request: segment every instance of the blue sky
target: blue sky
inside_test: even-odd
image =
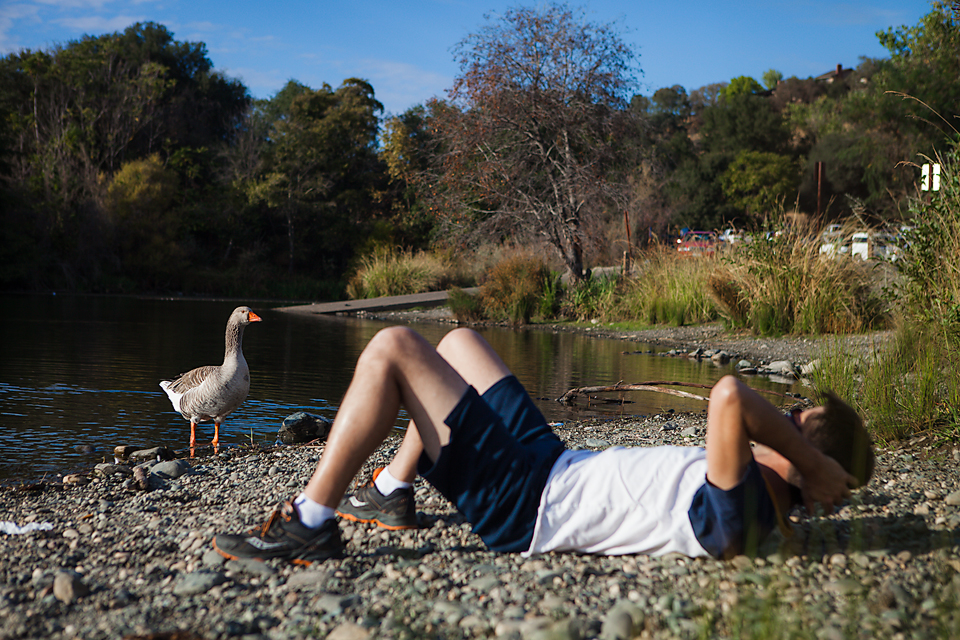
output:
[[[203,41],[216,68],[243,81],[255,98],[269,98],[291,78],[315,88],[326,83],[336,88],[348,76],[368,79],[387,113],[399,113],[434,96],[444,96],[459,70],[453,60],[452,46],[483,24],[485,15],[501,15],[506,9],[526,3],[491,0],[339,0],[289,1],[205,0],[0,0],[0,54],[26,49],[44,49],[82,37],[118,31],[140,20],[164,24],[178,40]],[[820,0],[718,2],[710,0],[585,0],[568,4],[584,9],[590,22],[616,22],[625,41],[637,50],[639,93],[649,95],[658,88],[678,84],[689,90],[742,75],[759,78],[769,68],[803,78],[827,72],[836,66],[855,67],[861,56],[887,57],[874,34],[889,27],[913,26],[931,9],[928,0],[851,0],[845,3]]]

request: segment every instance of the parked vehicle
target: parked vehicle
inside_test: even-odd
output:
[[[744,240],[744,236],[742,232],[734,228],[727,228],[720,234],[719,239],[720,242],[731,246]]]
[[[894,261],[899,257],[900,249],[894,235],[883,231],[858,231],[851,236],[850,251],[851,257],[863,260],[885,260]]]
[[[819,250],[820,255],[837,256],[849,252],[849,238],[844,238],[842,234],[842,227],[838,224],[831,224],[821,233],[821,244]]]
[[[712,255],[716,252],[718,241],[718,237],[716,233],[712,231],[687,231],[678,241],[678,253],[682,256],[695,256]]]

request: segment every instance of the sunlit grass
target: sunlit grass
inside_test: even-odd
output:
[[[810,230],[793,227],[778,237],[770,239],[758,236],[724,258],[709,275],[709,286],[720,306],[722,316],[732,326],[747,328],[759,335],[843,333],[855,333],[886,326],[888,306],[882,300],[882,292],[874,284],[873,265],[844,256],[828,256],[820,254],[820,239]]]
[[[444,289],[458,280],[457,269],[448,261],[435,254],[423,252],[410,252],[379,249],[371,254],[362,258],[356,273],[347,286],[347,293],[351,298],[356,299],[413,294]]]

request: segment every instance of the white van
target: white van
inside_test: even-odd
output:
[[[898,258],[899,250],[895,237],[888,233],[877,231],[872,232],[862,231],[852,234],[851,239],[851,246],[850,253],[851,257],[859,257],[863,260],[887,260],[894,261]]]
[[[851,237],[851,245],[850,254],[853,259],[859,257],[863,260],[867,260],[870,259],[870,232],[862,231],[854,233]]]

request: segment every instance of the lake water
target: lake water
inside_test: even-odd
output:
[[[112,461],[112,449],[116,446],[187,448],[190,425],[175,412],[157,382],[198,366],[222,363],[225,323],[232,309],[245,302],[158,298],[2,294],[4,331],[0,335],[0,445],[4,454],[0,483],[24,482],[84,469],[104,460]],[[242,348],[251,370],[251,390],[247,401],[224,422],[220,442],[228,446],[254,441],[273,443],[283,418],[302,410],[332,418],[349,383],[357,356],[375,332],[392,323],[345,317],[307,316],[273,310],[278,304],[249,303],[264,320],[247,327]],[[665,349],[628,341],[602,339],[570,333],[489,328],[479,330],[522,381],[551,422],[599,416],[647,415],[664,411],[704,411],[705,403],[645,391],[628,394],[629,405],[566,408],[554,400],[573,387],[659,380],[673,380],[711,384],[733,369],[654,355]],[[454,326],[422,323],[411,325],[435,345]],[[198,442],[209,442],[213,434],[213,423],[198,426]],[[754,386],[783,391],[789,388],[756,378]],[[401,415],[397,427],[407,424]]]

